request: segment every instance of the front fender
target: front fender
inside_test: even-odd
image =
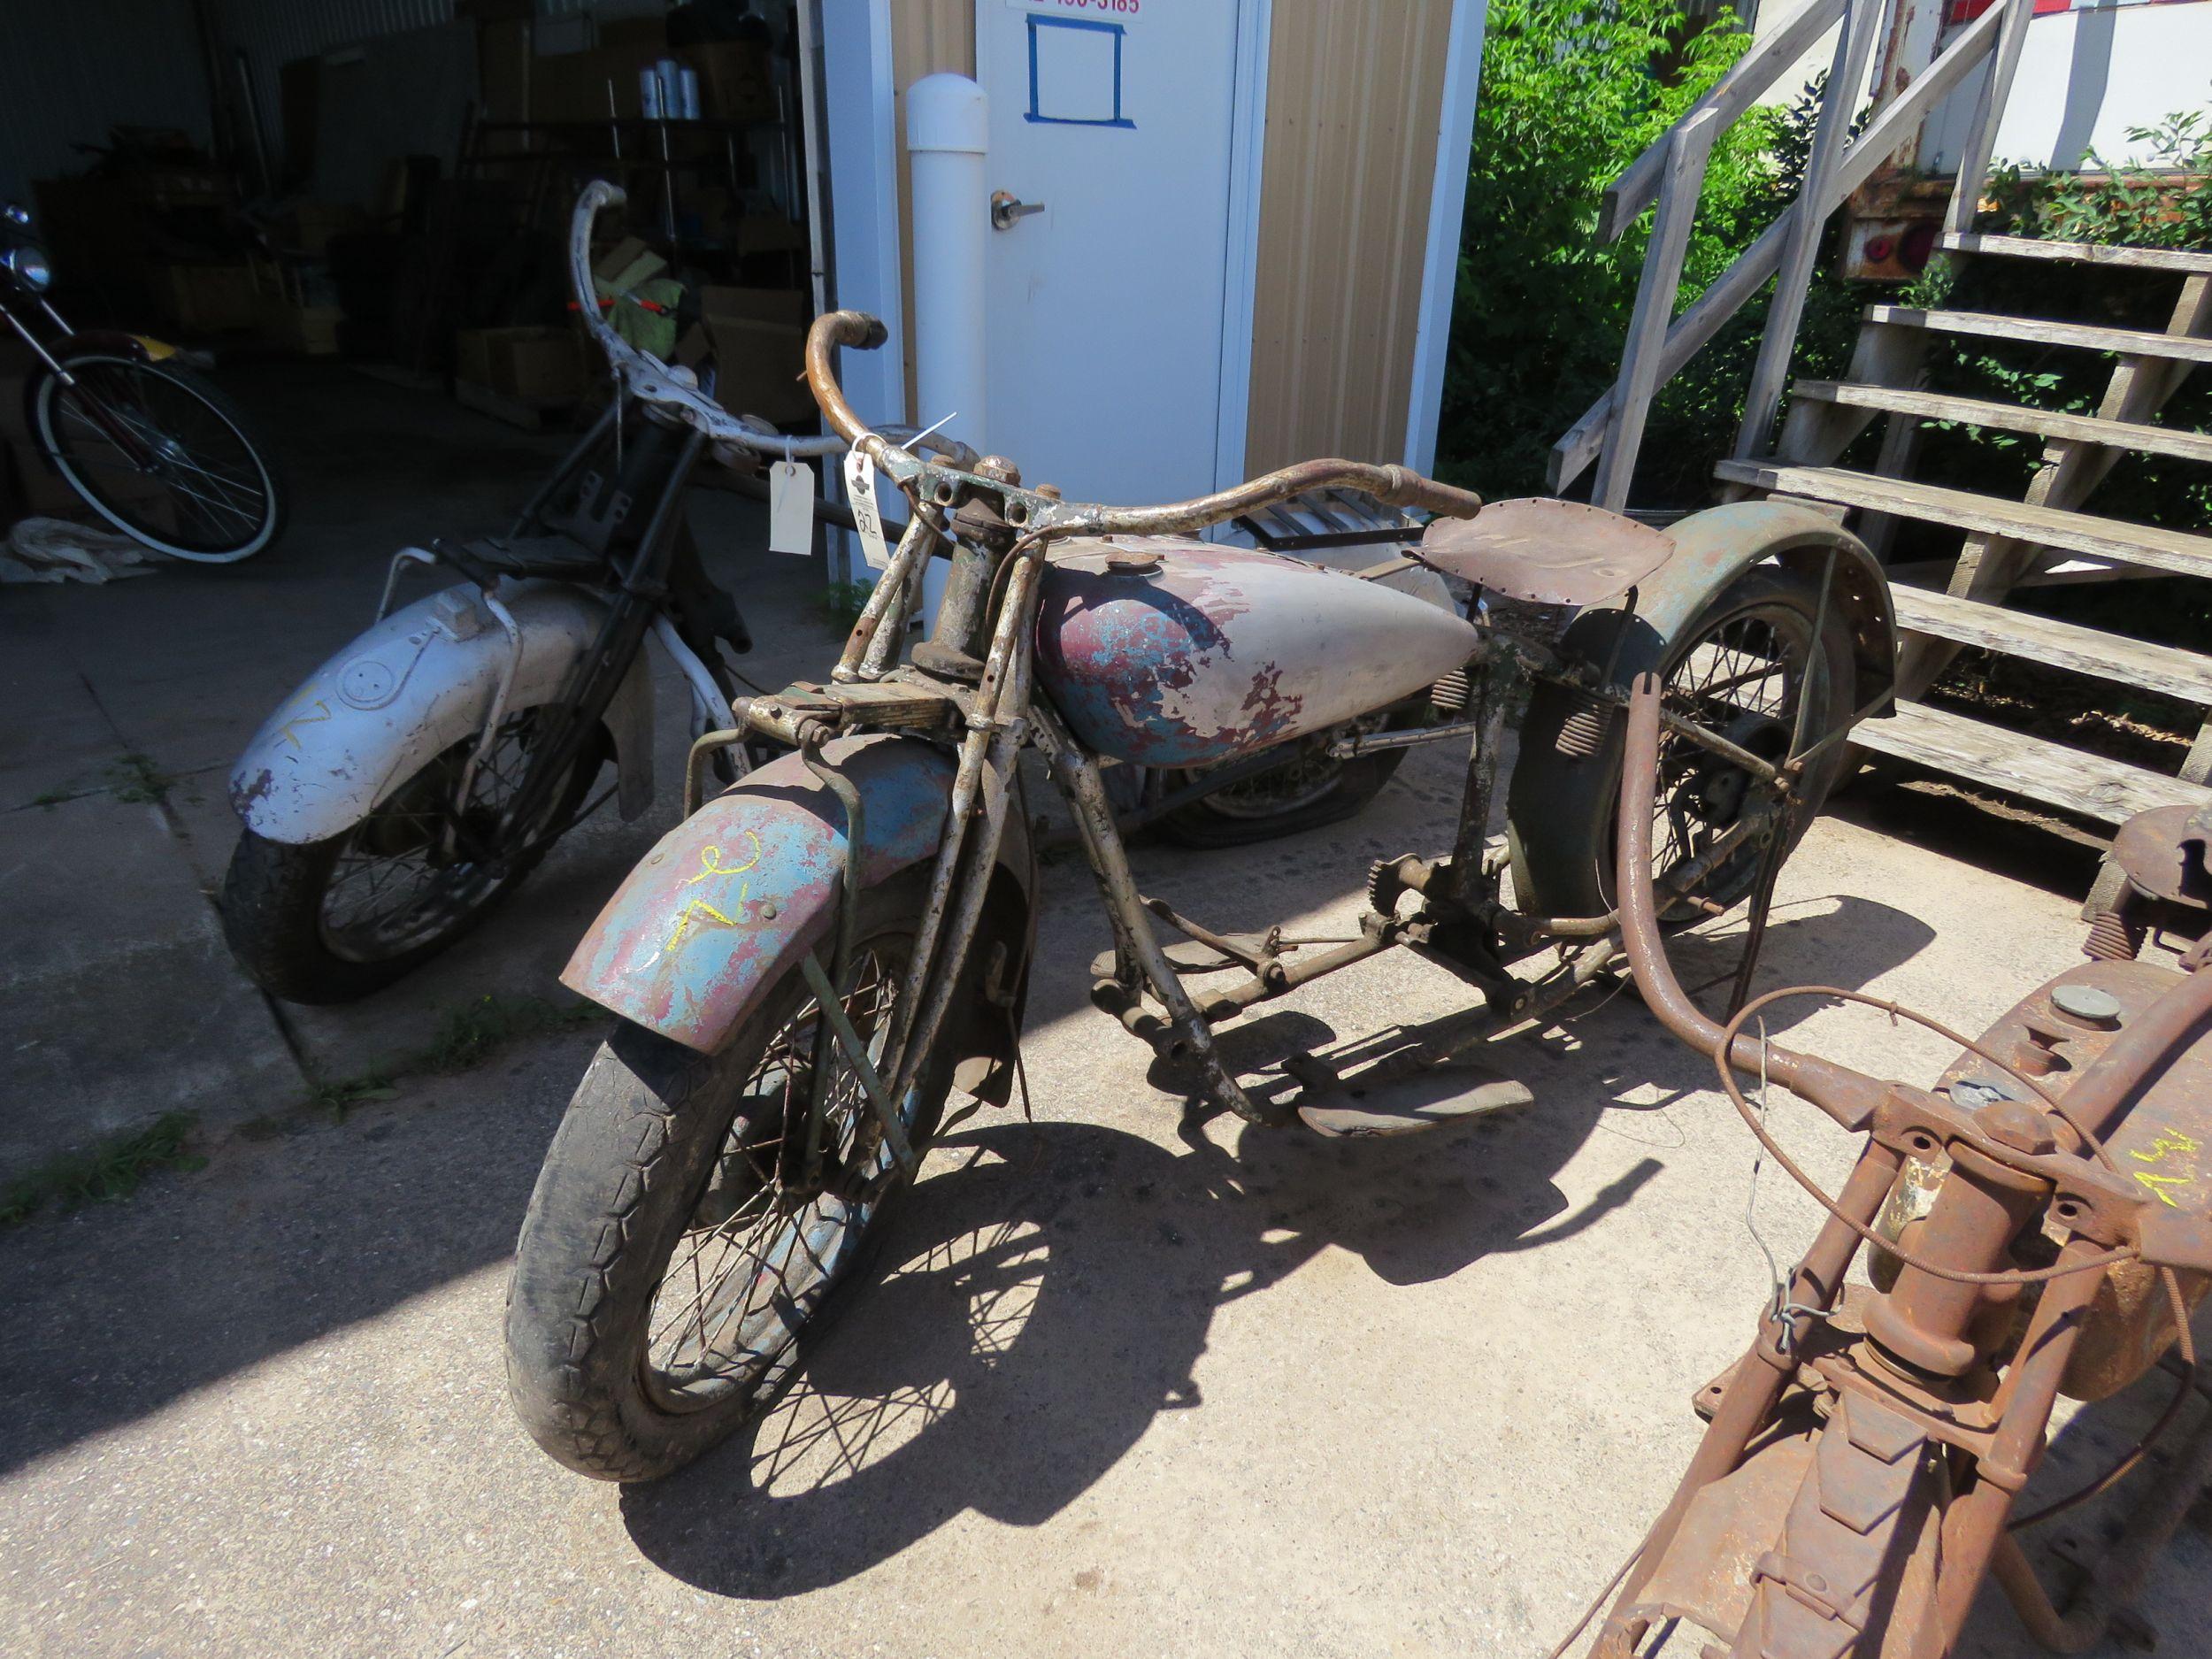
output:
[[[703,1053],[717,1052],[762,996],[831,933],[848,841],[843,807],[797,756],[789,754],[756,770],[668,833],[623,883],[581,941],[560,977],[565,985],[621,1017]],[[860,881],[870,888],[937,853],[956,772],[947,752],[912,738],[877,735],[837,740],[825,746],[824,759],[841,768],[860,792],[865,816]],[[1024,846],[1010,812],[1002,861]]]
[[[486,609],[472,585],[434,594],[382,619],[321,665],[264,724],[232,771],[229,797],[247,827],[266,839],[296,845],[325,839],[354,825],[437,754],[480,732],[514,650],[506,629]],[[517,710],[554,699],[570,669],[588,651],[608,613],[603,600],[568,583],[508,582],[498,590],[522,636],[521,654],[507,706]],[[608,717],[625,775],[625,816],[643,804],[632,783],[640,765],[649,765],[649,685],[635,665]]]

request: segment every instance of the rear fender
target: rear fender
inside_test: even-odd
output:
[[[472,584],[433,595],[385,618],[324,664],[263,724],[232,772],[229,797],[248,828],[268,840],[297,845],[326,839],[358,822],[434,756],[480,732],[514,654],[510,636]],[[587,654],[608,614],[604,601],[570,584],[552,581],[503,582],[496,591],[518,626],[523,645],[507,707],[519,710],[555,699],[572,667]],[[626,818],[641,813],[651,797],[651,690],[641,652],[606,713],[621,770],[621,806]]]
[[[716,1053],[774,986],[831,934],[848,841],[843,807],[797,756],[786,756],[757,769],[667,834],[622,884],[578,946],[561,976],[563,984],[620,1017],[703,1053]],[[822,751],[858,787],[865,813],[860,882],[870,888],[934,856],[941,844],[956,768],[947,752],[916,739],[879,735],[836,740]],[[1020,1010],[1032,922],[1030,855],[1021,812],[1010,810],[982,923],[968,959],[978,989],[996,989],[1001,1003],[983,1010],[979,995],[956,999],[972,1010],[948,1026],[947,1040],[964,1064],[956,1079],[980,1097],[1003,1099],[1003,1063],[1011,1058],[1012,1033],[1004,1010]],[[983,984],[995,959],[1001,964],[996,987]]]
[[[1886,574],[1862,541],[1832,519],[1805,507],[1770,499],[1725,503],[1689,516],[1667,527],[1676,549],[1666,564],[1641,584],[1635,613],[1640,623],[1621,652],[1615,680],[1624,686],[1655,662],[1665,641],[1678,637],[1742,571],[1770,559],[1817,584],[1833,556],[1829,600],[1850,627],[1855,672],[1855,708],[1886,715],[1895,672],[1897,634]],[[1608,646],[1613,627],[1601,623],[1611,612],[1596,612],[1587,621],[1602,627]],[[1640,652],[1638,641],[1649,641],[1651,652]],[[1585,649],[1598,650],[1600,642],[1593,638]],[[1578,621],[1570,640],[1585,632]]]

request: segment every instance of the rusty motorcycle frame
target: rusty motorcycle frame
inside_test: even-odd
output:
[[[1664,859],[1645,896],[1671,929],[1751,902],[1750,941],[1727,995],[1743,1001],[1775,872],[1839,767],[1855,720],[1886,705],[1895,646],[1886,585],[1863,546],[1831,519],[1784,503],[1725,505],[1657,531],[1595,509],[1546,500],[1494,503],[1395,466],[1317,459],[1176,505],[1125,508],[1071,503],[997,456],[961,465],[907,449],[858,420],[835,380],[833,352],[884,343],[874,319],[838,311],[811,327],[806,375],[827,425],[909,500],[908,528],[827,678],[733,701],[733,722],[695,746],[685,818],[632,873],[574,952],[564,982],[621,1018],[555,1137],[519,1239],[506,1325],[511,1394],[523,1424],[557,1460],[601,1479],[647,1479],[672,1471],[735,1426],[769,1394],[887,1198],[911,1177],[950,1087],[1004,1105],[1018,1075],[1037,881],[1019,759],[1033,746],[1067,807],[1113,935],[1094,970],[1093,1002],[1193,1078],[1194,1098],[1251,1123],[1344,1136],[1409,1132],[1530,1097],[1504,1078],[1424,1109],[1394,1112],[1305,1056],[1294,1095],[1249,1091],[1219,1053],[1214,1027],[1332,972],[1409,949],[1469,983],[1487,1017],[1398,1056],[1398,1071],[1437,1064],[1560,1004],[1617,964],[1611,844],[1627,684],[1644,670],[1665,678]],[[1107,795],[1102,761],[1210,770],[1211,786],[1286,741],[1429,686],[1444,718],[1420,730],[1345,734],[1341,749],[1455,740],[1469,744],[1465,787],[1449,851],[1376,864],[1357,937],[1327,941],[1217,931],[1141,891]],[[1190,538],[1260,505],[1329,486],[1435,513],[1417,547],[1356,576]],[[648,367],[627,378],[635,396],[712,442],[724,415],[693,388]],[[794,751],[701,804],[696,786],[707,756],[752,738]],[[907,648],[926,562],[944,549],[951,564],[931,637]],[[1472,595],[1462,615],[1379,585],[1417,567]],[[1516,767],[1502,779],[1501,756],[1524,694]],[[1506,797],[1505,851],[1487,844],[1494,804]]]
[[[1694,1401],[1709,1427],[1673,1497],[1614,1580],[1620,1588],[1592,1651],[1609,1659],[1690,1649],[1678,1621],[1720,1638],[1702,1653],[1763,1659],[1932,1659],[1954,1650],[1985,1576],[1993,1574],[2029,1633],[2055,1652],[2085,1652],[2113,1632],[2147,1647],[2153,1632],[2127,1606],[2165,1542],[2212,1477],[2212,1420],[2196,1428],[2059,1610],[2020,1542],[2020,1532],[2108,1489],[2139,1463],[2196,1391],[2189,1316],[2212,1280],[2212,1219],[2204,1178],[2212,1149],[2212,936],[2207,933],[2212,815],[2162,808],[2129,824],[2115,842],[2122,898],[2098,916],[2083,963],[2040,987],[1975,1041],[1883,1000],[1824,987],[1767,992],[1717,1022],[1685,996],[1665,954],[1650,892],[1649,800],[1658,771],[1659,694],[1648,680],[1633,691],[1617,834],[1624,943],[1644,1000],[1682,1041],[1717,1058],[1722,1086],[1768,1155],[1817,1200],[1827,1219],[1761,1317],[1749,1351]],[[1961,1048],[1932,1089],[1880,1080],[1753,1034],[1763,1010],[1795,995],[1863,1003],[1923,1025]],[[2177,1354],[2172,1397],[2142,1442],[2097,1480],[2019,1513],[2060,1396],[2101,1401],[2142,1379]],[[1797,1094],[1867,1142],[1838,1194],[1823,1194],[1764,1127],[1764,1084]],[[2196,939],[2173,969],[2136,959],[2147,923]],[[1871,1289],[1844,1281],[1862,1248],[1871,1251]],[[1737,1074],[1761,1082],[1755,1103]]]

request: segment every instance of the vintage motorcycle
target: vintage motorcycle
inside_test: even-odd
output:
[[[157,551],[194,563],[232,563],[258,553],[277,537],[283,521],[286,491],[266,447],[228,397],[183,367],[173,347],[139,335],[73,332],[48,297],[53,268],[32,232],[32,214],[18,204],[0,204],[0,317],[30,349],[39,365],[26,385],[25,419],[42,457],[94,511],[121,533]]]
[[[1646,803],[1666,787],[1661,687],[1647,678],[1632,695],[1617,842],[1624,946],[1644,999],[1683,1041],[1716,1057],[1723,1087],[1764,1151],[1825,1210],[1827,1220],[1763,1310],[1749,1352],[1694,1399],[1709,1428],[1674,1496],[1614,1580],[1621,1586],[1593,1651],[1607,1659],[1691,1649],[1690,1625],[1747,1659],[1936,1659],[1953,1651],[1985,1577],[1993,1572],[2028,1632],[2054,1652],[2083,1653],[2113,1632],[2147,1648],[2154,1632],[2128,1605],[2162,1548],[2212,1479],[2212,1420],[2199,1424],[2083,1573],[2062,1613],[2021,1544],[2022,1532],[2108,1489],[2143,1460],[2199,1388],[2189,1317],[2212,1282],[2212,1217],[2205,1178],[2212,1148],[2212,812],[2159,808],[2124,826],[2110,856],[2126,879],[2093,925],[2084,963],[2035,990],[1976,1041],[1877,997],[1818,986],[1765,993],[1717,1022],[1686,997],[1664,952]],[[1932,1089],[1881,1080],[1767,1041],[1755,1023],[1776,1002],[1805,995],[1864,1004],[1924,1026],[1961,1049]],[[2164,1360],[2174,1372],[2170,1400],[2141,1441],[2100,1478],[2064,1495],[2022,1505],[2060,1396],[2101,1402],[2145,1378]],[[1839,1194],[1828,1195],[1778,1146],[1765,1125],[1764,1086],[1771,1081],[1809,1102],[1866,1142]],[[2189,941],[2177,970],[2136,959],[2147,925]],[[1871,1289],[1844,1281],[1861,1248],[1871,1249]]]
[[[526,1428],[553,1457],[587,1475],[634,1480],[666,1474],[741,1422],[767,1397],[930,1142],[952,1088],[1003,1105],[1013,1089],[1038,885],[1021,753],[1034,746],[1072,818],[1114,939],[1094,968],[1094,1002],[1191,1078],[1194,1096],[1250,1122],[1344,1135],[1412,1131],[1529,1096],[1508,1079],[1403,1113],[1310,1064],[1292,1094],[1249,1091],[1218,1053],[1213,1027],[1325,975],[1402,948],[1460,975],[1502,1024],[1529,1020],[1593,981],[1615,960],[1614,826],[1628,685],[1646,671],[1661,678],[1665,734],[1653,905],[1674,926],[1753,901],[1755,941],[1777,868],[1839,770],[1854,721],[1887,705],[1894,648],[1886,585],[1863,546],[1826,517],[1781,503],[1729,504],[1657,531],[1591,508],[1543,500],[1494,504],[1398,466],[1317,459],[1176,505],[1122,508],[1071,503],[995,455],[964,466],[908,451],[858,421],[834,380],[833,350],[882,344],[880,323],[841,311],[812,325],[806,373],[826,423],[910,503],[898,549],[826,680],[735,700],[733,722],[694,746],[693,774],[718,747],[767,738],[792,750],[700,806],[634,871],[576,949],[563,981],[621,1018],[587,1072],[550,1147],[519,1236],[505,1326],[511,1397]],[[1421,694],[1454,718],[1409,731],[1352,732],[1332,743],[1345,757],[1453,738],[1471,743],[1465,789],[1450,852],[1377,864],[1359,935],[1348,942],[1220,933],[1140,892],[1104,787],[1102,760],[1233,774],[1279,745]],[[1268,502],[1329,486],[1435,512],[1418,546],[1356,576],[1191,537]],[[728,419],[695,388],[663,379],[638,394],[706,437]],[[1526,689],[1502,856],[1486,849],[1508,718]],[[946,546],[951,563],[931,638],[903,650],[926,560]],[[1474,597],[1448,611],[1382,584],[1419,568]],[[1415,1065],[1471,1048],[1480,1032],[1406,1056]]]
[[[450,945],[522,882],[559,838],[612,795],[625,821],[652,802],[653,692],[644,657],[649,634],[684,673],[694,737],[724,721],[738,683],[722,653],[751,648],[737,602],[709,577],[683,517],[684,491],[709,454],[751,486],[764,459],[842,456],[843,436],[788,437],[758,417],[729,415],[712,402],[712,381],[644,353],[601,320],[588,257],[593,220],[619,193],[594,184],[579,199],[571,267],[579,307],[615,373],[617,396],[531,497],[506,535],[400,549],[389,565],[373,625],[317,669],[264,723],[232,770],[229,795],[242,822],[220,906],[230,949],[250,977],[269,993],[303,1004],[350,1001],[395,980]],[[1219,845],[1286,833],[1353,813],[1381,788],[1402,754],[1389,749],[1337,757],[1325,731],[1279,744],[1256,766],[1211,772],[1129,768],[1120,783],[1125,819],[1194,844]],[[1343,732],[1384,731],[1429,718],[1425,697],[1349,711]],[[450,570],[465,580],[394,611],[399,577],[411,565]],[[712,757],[725,782],[773,749],[763,740]],[[978,457],[956,440],[886,428],[965,467]],[[672,404],[713,416],[695,430],[667,415]],[[850,511],[822,502],[816,514],[851,529]],[[611,761],[616,782],[595,795],[594,783]]]

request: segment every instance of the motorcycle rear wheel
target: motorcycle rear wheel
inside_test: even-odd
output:
[[[621,1482],[658,1479],[690,1461],[767,1406],[865,1260],[887,1207],[906,1185],[848,1061],[833,1049],[821,1178],[806,1182],[785,1133],[811,1103],[816,1002],[798,969],[789,971],[715,1055],[703,1055],[634,1025],[620,1024],[591,1063],[551,1143],[520,1232],[506,1307],[509,1396],[524,1427],[551,1457],[580,1474]],[[926,897],[926,870],[915,870],[862,895],[854,961],[841,998],[860,1039],[879,1057]],[[933,1134],[949,1085],[949,1066],[933,1063],[902,1103],[902,1120],[918,1157]]]
[[[301,1004],[321,1005],[357,1000],[403,977],[462,938],[526,878],[550,848],[542,845],[493,867],[442,852],[438,841],[445,813],[435,803],[449,795],[477,740],[472,736],[434,757],[362,820],[334,837],[289,844],[243,829],[227,870],[220,905],[227,942],[247,975],[270,995]],[[471,817],[486,826],[520,783],[541,711],[535,708],[515,710],[503,723],[501,739],[471,783]],[[557,790],[546,822],[558,823],[577,810],[610,749],[603,729]],[[391,882],[414,880],[388,896]]]
[[[1770,761],[1786,757],[1801,701],[1809,699],[1804,744],[1809,749],[1848,723],[1855,709],[1854,657],[1848,623],[1833,603],[1823,613],[1816,584],[1788,569],[1759,565],[1739,574],[1671,639],[1638,642],[1617,666],[1623,681],[1647,666],[1660,676],[1665,708],[1713,727]],[[1539,682],[1532,695],[1509,788],[1508,818],[1514,889],[1520,908],[1531,914],[1594,917],[1613,908],[1617,810],[1626,724],[1617,714],[1605,716],[1595,744],[1578,744],[1574,728],[1594,712],[1586,700],[1555,683]],[[1747,797],[1749,774],[1672,733],[1663,734],[1653,842],[1655,879],[1662,879],[1727,828]],[[1671,935],[1688,931],[1751,896],[1763,854],[1755,844],[1728,856],[1659,917]],[[1786,857],[1816,817],[1845,763],[1847,744],[1832,742],[1806,771],[1781,856]],[[1608,660],[1610,636],[1594,635],[1581,643],[1595,661]],[[1591,614],[1593,630],[1605,626],[1609,612]]]

